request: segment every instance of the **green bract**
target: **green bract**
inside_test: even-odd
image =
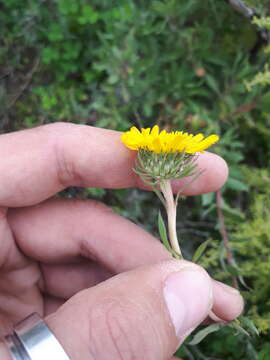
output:
[[[138,151],[137,159],[134,171],[142,178],[145,183],[154,185],[158,184],[161,180],[168,180],[177,179],[193,175],[195,174],[195,170],[197,166],[195,162],[198,156],[184,153],[163,153],[157,154],[153,152],[146,150],[142,149]]]

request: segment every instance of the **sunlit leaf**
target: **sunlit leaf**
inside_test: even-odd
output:
[[[199,331],[193,338],[191,342],[189,342],[189,345],[196,345],[200,343],[205,337],[212,333],[217,331],[221,329],[222,325],[217,324],[213,324]]]
[[[160,212],[159,211],[158,218],[158,224],[159,234],[162,241],[162,242],[167,249],[168,250],[170,251],[171,249],[167,235],[167,232],[166,227],[164,221]]]
[[[206,240],[208,241],[203,242],[196,250],[194,255],[193,256],[192,261],[195,263],[197,263],[200,258],[206,249],[210,241],[211,240]]]

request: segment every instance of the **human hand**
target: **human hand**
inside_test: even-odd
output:
[[[73,200],[49,198],[69,186],[116,188],[143,186],[132,170],[135,155],[121,144],[118,132],[78,125],[57,123],[33,129],[2,135],[0,139],[0,237],[1,241],[0,262],[0,337],[10,333],[14,324],[33,312],[38,312],[45,320],[71,358],[75,360],[104,359],[142,359],[169,360],[177,347],[193,329],[205,319],[210,309],[220,318],[227,321],[232,320],[242,312],[243,300],[237,291],[211,279],[203,269],[186,261],[172,260],[170,255],[155,238],[129,221],[115,214],[104,205],[92,200]],[[216,190],[223,184],[227,176],[227,167],[223,160],[214,154],[204,153],[199,158],[199,167],[206,169],[202,176],[186,189],[186,195],[193,195]],[[4,360],[10,357],[0,341],[0,358]],[[183,186],[183,180],[174,182],[175,189]]]

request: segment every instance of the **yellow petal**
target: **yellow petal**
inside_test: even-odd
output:
[[[143,135],[149,135],[150,131],[150,128],[145,128],[147,129],[143,128],[142,127],[141,132]]]
[[[122,142],[129,148],[133,150],[146,149],[158,153],[166,153],[185,152],[190,154],[198,152],[201,152],[209,147],[219,140],[219,137],[216,135],[211,135],[206,138],[205,139],[203,134],[199,134],[195,135],[187,133],[181,132],[183,131],[167,132],[165,129],[160,132],[158,124],[151,128],[143,128],[140,130],[133,126],[129,131],[122,134],[121,137]]]
[[[197,142],[201,142],[199,141],[203,140],[204,137],[203,134],[199,133],[201,134],[197,134],[197,135],[193,137],[193,141]]]
[[[160,153],[162,149],[162,146],[161,141],[158,137],[154,139],[152,143],[152,151],[154,151],[156,153]]]
[[[131,134],[132,133],[134,133],[141,134],[139,130],[134,126],[130,129]]]
[[[154,136],[158,136],[159,132],[159,127],[160,126],[156,125],[152,128],[151,133],[151,135]]]

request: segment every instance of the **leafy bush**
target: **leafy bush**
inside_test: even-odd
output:
[[[254,290],[247,294],[247,298],[250,302],[250,307],[249,312],[253,317],[258,327],[263,333],[267,333],[270,328],[270,300],[269,296],[270,292],[269,276],[270,268],[270,181],[270,174],[269,169],[262,169],[255,172],[245,168],[245,172],[250,184],[253,188],[252,195],[252,200],[250,208],[250,213],[245,222],[240,225],[234,235],[235,239],[232,243],[241,261],[241,269],[245,276],[246,283]]]

